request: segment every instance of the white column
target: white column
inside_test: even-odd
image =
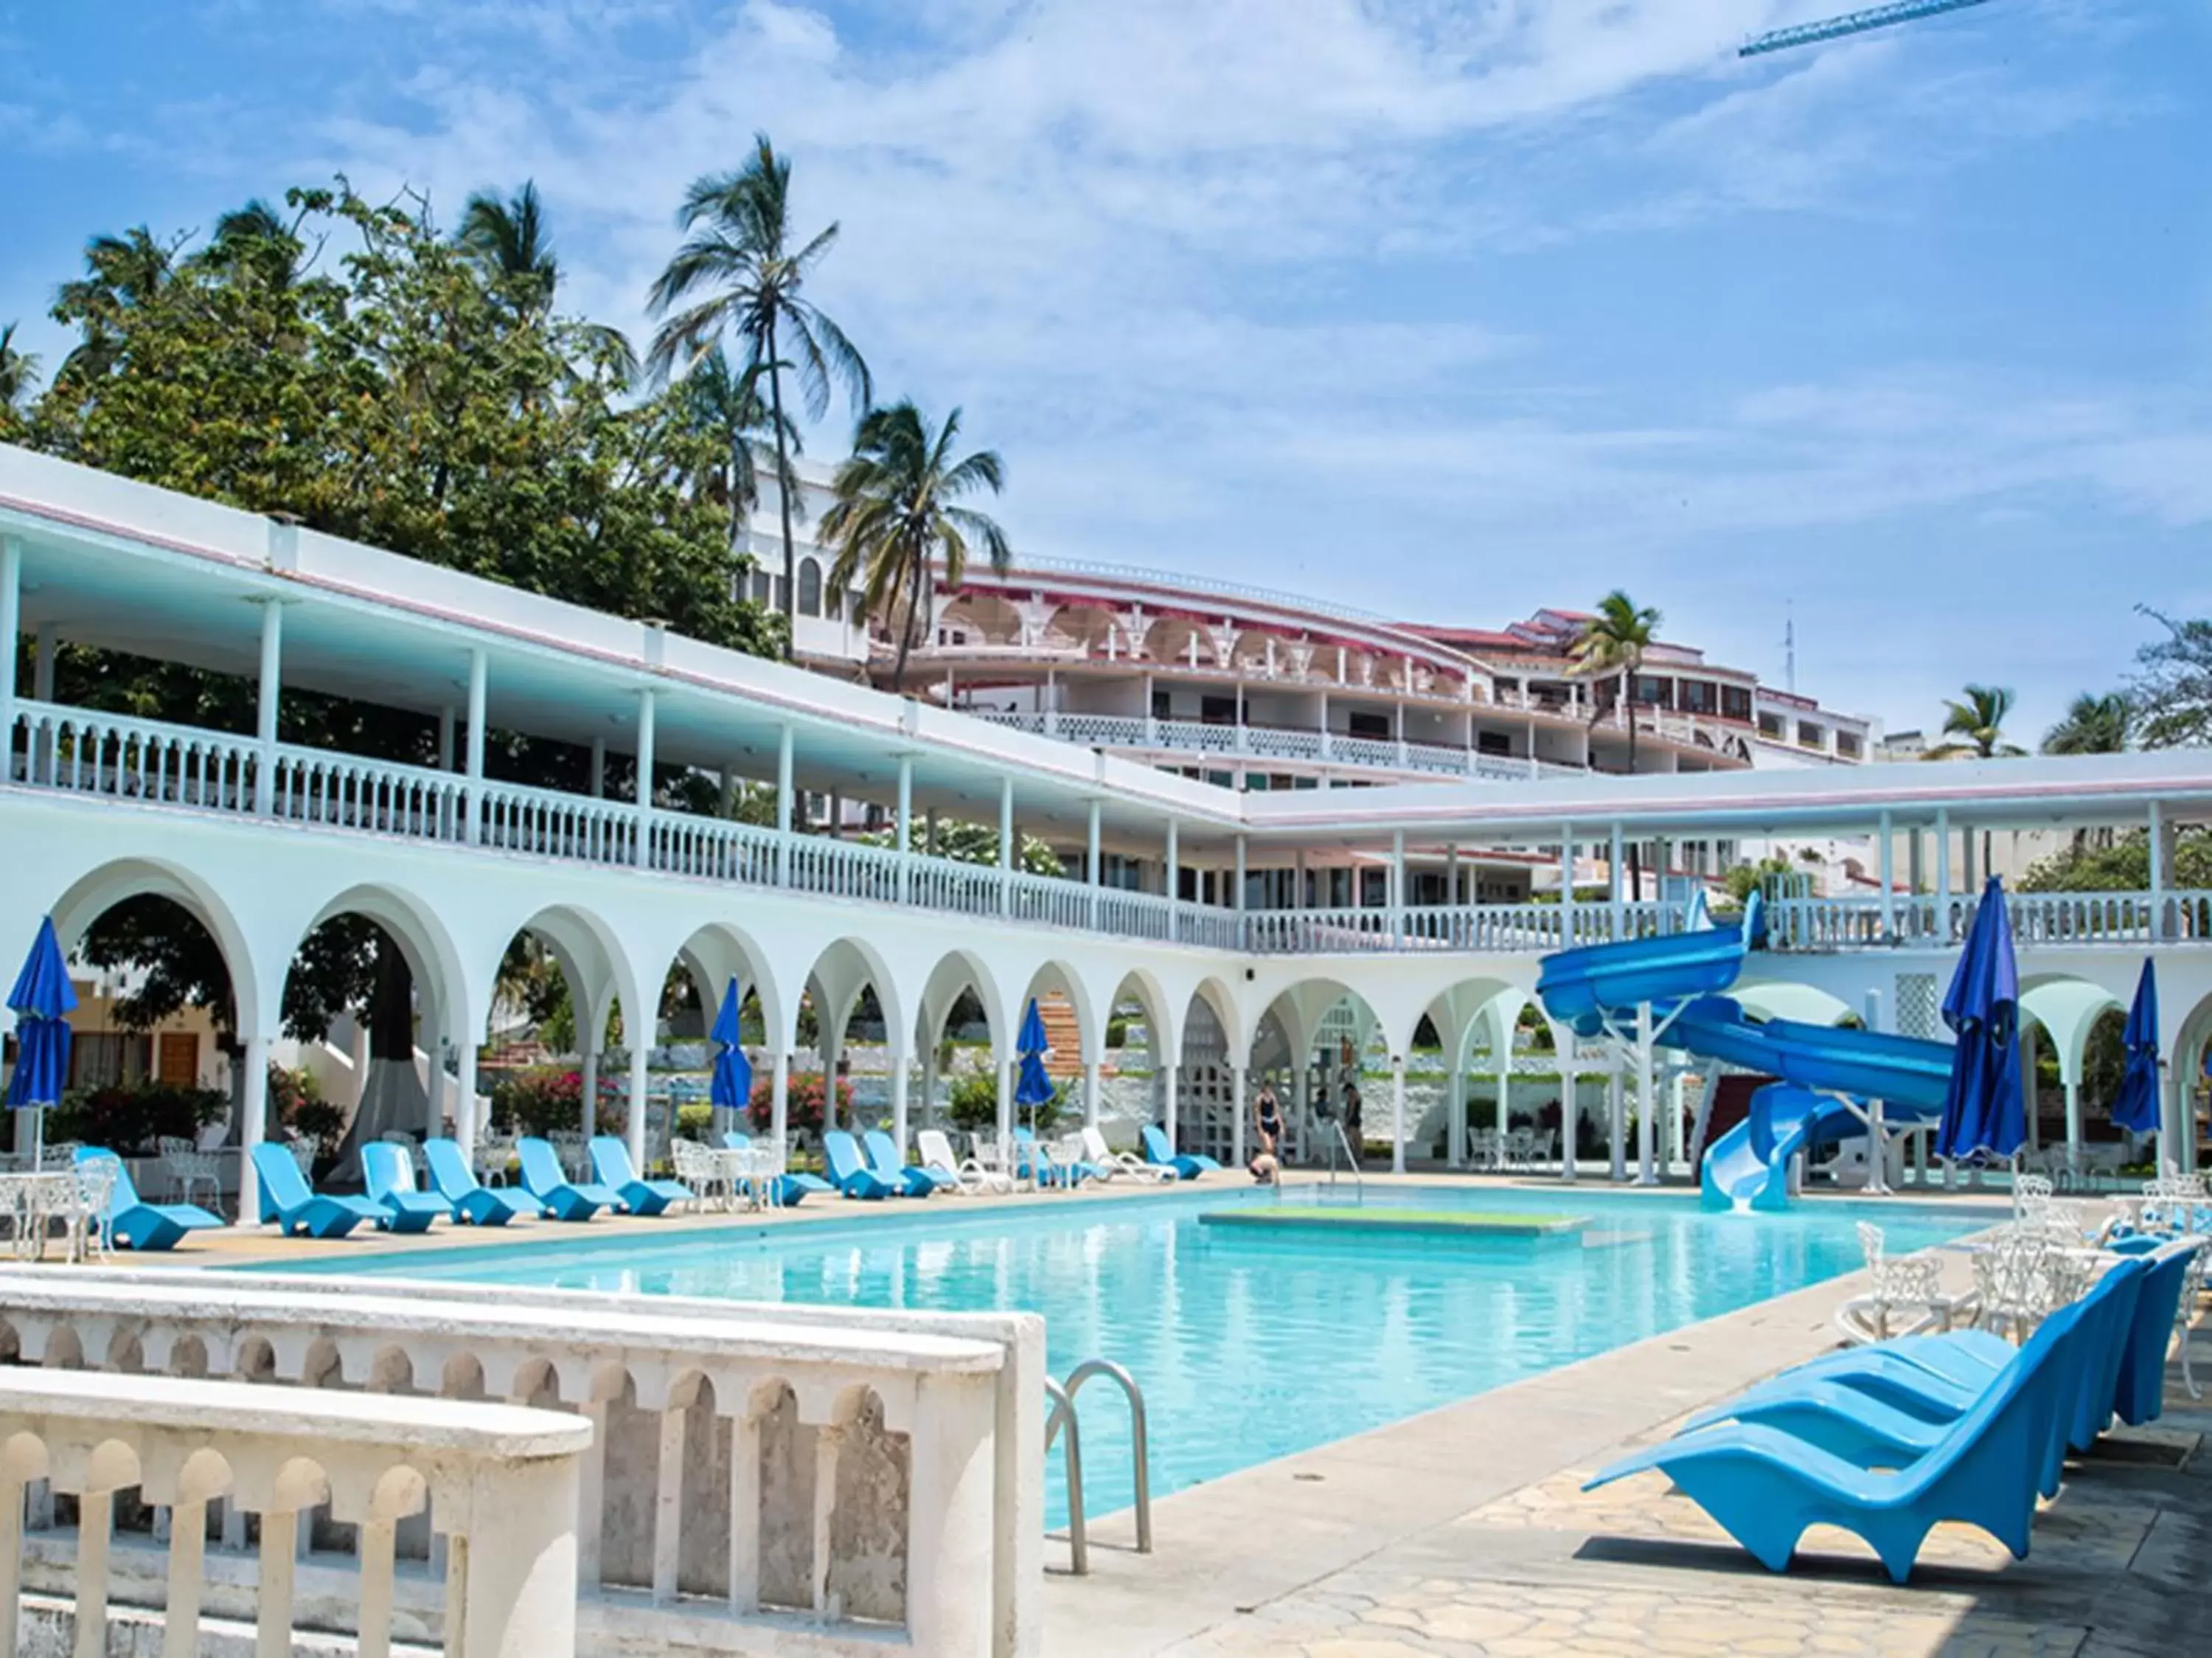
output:
[[[2063,1089],[2069,1169],[2077,1176],[2081,1172],[2082,1117],[2078,1075],[2062,1073],[2062,1085]]]
[[[642,1176],[646,1167],[646,1125],[649,1084],[649,1054],[656,1032],[656,1021],[649,1013],[644,1018],[625,1021],[629,1064],[629,1093],[626,1138],[632,1162]]]
[[[2165,938],[2164,917],[2166,865],[2163,814],[2160,803],[2154,801],[2149,804],[2147,848],[2148,864],[2148,887],[2152,921],[2152,936],[2154,941]]]
[[[247,1039],[240,1062],[245,1068],[240,1087],[241,1145],[238,1220],[241,1226],[258,1225],[258,1184],[253,1164],[253,1151],[265,1139],[269,1045],[267,1039],[257,1037]]]
[[[1163,1067],[1163,1127],[1171,1149],[1179,1153],[1179,1092],[1180,1064],[1170,1062]]]
[[[1561,948],[1570,948],[1575,946],[1574,852],[1574,831],[1571,824],[1562,825],[1562,839],[1560,853]]]
[[[1232,1167],[1244,1168],[1249,1160],[1247,1155],[1246,1111],[1248,1069],[1243,1064],[1231,1066],[1232,1152]]]
[[[1002,916],[1011,915],[1012,887],[1012,875],[1017,866],[1018,838],[1014,820],[1013,782],[1010,774],[1001,780],[1000,810],[1000,909]]]
[[[1654,1078],[1651,1007],[1648,1002],[1638,1006],[1637,1054],[1638,1117],[1638,1185],[1651,1186],[1659,1183],[1655,1165],[1657,1102]]]
[[[1397,1175],[1405,1173],[1405,1145],[1406,1061],[1403,1053],[1394,1053],[1391,1058],[1392,1088],[1392,1172]]]
[[[1458,844],[1455,842],[1447,846],[1446,875],[1446,903],[1455,907],[1461,904],[1460,850]]]
[[[587,1137],[597,1133],[597,1106],[599,1095],[601,1055],[599,1049],[601,1032],[586,1032],[581,1038],[585,1044],[580,1069],[581,1097],[580,1130]]]
[[[1101,875],[1100,840],[1102,802],[1095,798],[1089,802],[1085,879],[1090,889],[1088,923],[1095,930],[1098,919],[1098,889]]]
[[[256,777],[255,809],[258,815],[267,816],[272,811],[279,711],[281,700],[282,604],[273,600],[263,600],[257,702],[257,741],[259,750]]]
[[[788,1125],[788,1092],[790,1065],[790,1053],[781,1050],[772,1055],[772,1092],[771,1137],[781,1143],[787,1143]]]
[[[485,652],[479,648],[471,652],[465,722],[465,773],[468,781],[465,810],[465,838],[470,844],[480,844],[482,837],[482,792],[486,742],[486,706],[488,683],[488,665]]]
[[[1012,1141],[1016,1121],[1015,1101],[1015,1062],[1013,1058],[1001,1050],[994,1038],[993,1058],[997,1081],[997,1134],[1002,1148]]]
[[[1240,832],[1235,838],[1233,875],[1232,908],[1240,915],[1245,912],[1248,905],[1247,890],[1249,878],[1247,836]]]
[[[1170,938],[1172,942],[1179,936],[1178,917],[1179,893],[1179,824],[1171,815],[1167,821],[1164,871],[1164,891],[1170,905]]]
[[[1608,1133],[1610,1177],[1616,1184],[1626,1180],[1626,1088],[1619,1044],[1610,1044],[1613,1050],[1607,1080]]]
[[[12,781],[13,730],[17,698],[17,655],[21,628],[21,545],[18,537],[0,537],[0,781]]]
[[[1393,831],[1391,863],[1389,869],[1389,928],[1393,943],[1401,943],[1404,938],[1405,880],[1405,840],[1402,830]]]
[[[896,773],[896,797],[894,843],[899,859],[897,869],[897,894],[900,904],[910,903],[912,888],[911,844],[912,812],[912,756],[903,753],[898,756]]]
[[[902,1159],[906,1155],[910,1143],[908,1093],[911,1057],[902,1042],[890,1045],[890,1101],[893,1122],[892,1137]]]
[[[1512,1072],[1512,1027],[1506,1027],[1504,1052],[1498,1060],[1497,1091],[1494,1104],[1494,1127],[1501,1137],[1510,1132],[1510,1087]],[[1571,1097],[1571,1085],[1570,1081],[1569,1092]]]
[[[649,688],[639,692],[635,794],[636,828],[635,864],[640,868],[651,867],[651,850],[657,694]],[[471,721],[471,746],[475,744],[476,722]]]
[[[455,1133],[465,1159],[473,1167],[474,1152],[483,1126],[477,1115],[478,1045],[465,1033],[454,1046],[455,1067]]]
[[[1617,942],[1624,937],[1624,893],[1625,842],[1623,825],[1616,820],[1611,826],[1608,848],[1608,886],[1611,937]]]
[[[856,1125],[842,1119],[839,1108],[836,1083],[838,1069],[843,1059],[844,1031],[841,1023],[835,1021],[823,1021],[819,1028],[818,1048],[824,1088],[824,1125],[830,1129],[853,1129]]]
[[[790,850],[788,840],[793,821],[793,806],[794,729],[787,723],[780,729],[777,766],[775,826],[780,837],[776,852],[776,884],[785,888],[790,885]]]
[[[1886,808],[1880,813],[1878,832],[1879,839],[1880,920],[1883,940],[1887,942],[1896,937],[1893,887],[1894,866],[1892,813]]]
[[[1085,1116],[1086,1127],[1095,1128],[1098,1126],[1103,1102],[1103,1062],[1093,1059],[1085,1066]]]
[[[936,1102],[938,1077],[936,1045],[933,1043],[925,1043],[921,1048],[922,1116],[924,1127],[934,1127],[938,1125]]]
[[[1455,1052],[1447,1081],[1448,1126],[1447,1144],[1448,1162],[1455,1169],[1463,1168],[1467,1161],[1467,1123],[1465,1109],[1465,1076]]]
[[[1952,892],[1950,835],[1948,809],[1938,808],[1935,831],[1936,915],[1935,930],[1936,948],[1948,948],[1951,942],[1949,909]]]

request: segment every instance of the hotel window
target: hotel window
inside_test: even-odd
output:
[[[1813,722],[1800,721],[1796,728],[1796,741],[1800,747],[1816,749],[1824,747],[1824,728]]]
[[[1838,729],[1836,735],[1835,744],[1838,755],[1846,758],[1857,758],[1861,751],[1860,740],[1856,735]]]
[[[821,613],[822,587],[820,564],[811,558],[799,561],[798,575],[799,585],[798,607],[799,613],[811,617],[818,617]]]
[[[1237,718],[1237,698],[1207,695],[1201,698],[1200,716],[1203,722],[1211,725],[1234,725]]]
[[[1723,686],[1721,689],[1720,711],[1723,718],[1748,722],[1752,716],[1752,706],[1749,691],[1743,687]]]
[[[1348,731],[1352,737],[1389,741],[1392,734],[1389,716],[1354,711],[1348,715]]]
[[[1506,734],[1490,731],[1480,731],[1476,734],[1476,747],[1479,753],[1495,756],[1510,755],[1511,752],[1510,737]]]
[[[1779,716],[1762,713],[1758,716],[1758,728],[1761,736],[1779,741],[1784,735],[1784,722]]]

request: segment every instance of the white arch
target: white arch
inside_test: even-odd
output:
[[[101,864],[75,881],[50,907],[64,954],[75,950],[94,923],[117,904],[141,895],[160,896],[178,904],[206,930],[222,955],[231,980],[237,1039],[243,1042],[277,1028],[274,1021],[264,1023],[264,982],[268,975],[234,912],[204,880],[180,866],[160,859],[125,858]],[[0,1014],[12,1025],[13,1013]]]

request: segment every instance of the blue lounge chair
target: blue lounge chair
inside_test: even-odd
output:
[[[842,1131],[828,1131],[822,1136],[826,1164],[830,1179],[846,1198],[873,1201],[901,1193],[904,1183],[886,1181],[866,1167],[851,1133]]]
[[[1972,1409],[1958,1419],[1928,1452],[1895,1472],[1869,1472],[1788,1432],[1762,1423],[1732,1423],[1690,1432],[1619,1460],[1587,1483],[1587,1490],[1647,1469],[1662,1472],[1761,1563],[1775,1571],[1785,1570],[1805,1529],[1828,1523],[1854,1533],[1872,1545],[1894,1582],[1905,1582],[1928,1531],[1945,1520],[1977,1525],[2025,1558],[2044,1459],[2069,1381],[2069,1348],[2087,1309],[2086,1299],[2051,1315]]]
[[[589,1151],[594,1179],[599,1186],[613,1190],[623,1211],[635,1216],[660,1215],[673,1203],[696,1201],[696,1194],[688,1187],[672,1179],[645,1179],[638,1175],[625,1142],[613,1136],[599,1136],[590,1140]]]
[[[2180,1298],[2193,1256],[2209,1242],[2205,1238],[2191,1235],[2154,1255],[2142,1281],[2140,1305],[2117,1365],[2112,1408],[2123,1422],[2133,1427],[2157,1418],[2162,1412],[2166,1356],[2179,1310]]]
[[[1860,1467],[1904,1467],[1937,1448],[1952,1429],[2024,1356],[2013,1351],[2008,1362],[1970,1387],[1908,1370],[1899,1373],[1870,1362],[1860,1372],[1786,1373],[1693,1419],[1684,1435],[1694,1435],[1715,1422],[1756,1423],[1787,1432]],[[2039,1489],[2045,1496],[2057,1493],[2068,1448],[2086,1451],[2111,1421],[2116,1372],[2149,1264],[2130,1259],[2114,1266],[2079,1304],[2076,1332],[2057,1360],[2063,1373],[2058,1411],[2040,1453]],[[1860,1350],[1869,1362],[1881,1358],[1879,1348]]]
[[[105,1148],[81,1147],[74,1153],[76,1164],[104,1161],[113,1164],[113,1186],[103,1224],[109,1241],[137,1252],[164,1252],[172,1249],[191,1231],[223,1228],[225,1222],[219,1216],[193,1204],[152,1204],[143,1202],[137,1192],[127,1167],[117,1155]]]
[[[908,1196],[927,1197],[946,1185],[957,1185],[957,1177],[946,1177],[943,1173],[905,1163],[888,1133],[879,1130],[866,1132],[862,1140],[870,1171],[881,1179],[898,1184]]]
[[[544,1204],[556,1220],[575,1222],[588,1222],[601,1208],[614,1208],[618,1203],[617,1194],[601,1185],[569,1183],[550,1143],[540,1137],[523,1137],[517,1143],[522,1182],[528,1194]]]
[[[544,1204],[526,1192],[513,1188],[484,1186],[478,1179],[453,1140],[436,1137],[423,1143],[433,1190],[446,1204],[456,1222],[488,1227],[504,1226],[515,1217],[541,1218],[546,1211]]]
[[[289,1149],[281,1144],[264,1143],[252,1148],[252,1164],[259,1182],[259,1217],[264,1222],[276,1222],[287,1237],[302,1233],[318,1239],[342,1238],[361,1222],[379,1223],[386,1218],[385,1211],[365,1198],[313,1192]]]
[[[1183,1179],[1195,1179],[1204,1173],[1219,1172],[1222,1167],[1217,1161],[1201,1155],[1176,1153],[1161,1126],[1147,1124],[1141,1128],[1140,1139],[1145,1161],[1152,1164],[1173,1167]]]
[[[774,1191],[768,1195],[768,1201],[775,1207],[796,1205],[810,1194],[831,1194],[837,1190],[832,1184],[820,1176],[808,1172],[787,1172],[780,1177]],[[725,1147],[731,1149],[743,1149],[750,1147],[752,1138],[746,1133],[735,1130],[724,1131],[723,1141]]]
[[[362,1161],[367,1201],[383,1210],[379,1224],[397,1234],[426,1232],[435,1219],[450,1216],[450,1206],[437,1197],[420,1192],[416,1187],[412,1161],[406,1149],[396,1143],[381,1142],[362,1146]]]

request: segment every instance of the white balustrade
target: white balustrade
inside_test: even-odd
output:
[[[489,783],[483,788],[481,842],[488,847],[557,859],[611,865],[635,865],[638,816],[634,805],[511,784]]]
[[[1154,741],[1160,748],[1224,753],[1234,753],[1237,747],[1238,727],[1231,724],[1171,720],[1153,721]]]
[[[1255,726],[1246,728],[1246,749],[1252,755],[1267,759],[1318,762],[1325,758],[1322,735],[1317,731]]]
[[[260,751],[253,740],[161,722],[20,701],[6,751],[15,781],[68,791],[224,812],[252,812]]]
[[[294,747],[278,749],[271,797],[272,815],[283,820],[433,841],[458,841],[465,838],[467,781],[452,773]]]
[[[898,901],[900,855],[890,849],[872,847],[823,836],[796,837],[790,844],[791,886],[799,890],[848,899],[890,903]]]
[[[301,1388],[278,1391],[204,1378],[12,1368],[0,1370],[0,1651],[61,1649],[60,1638],[22,1640],[20,1589],[69,1591],[76,1654],[109,1652],[111,1614],[147,1624],[140,1580],[159,1580],[163,1658],[198,1654],[204,1601],[231,1615],[249,1598],[258,1654],[293,1652],[295,1621],[321,1626],[331,1610],[324,1596],[304,1606],[297,1559],[305,1515],[350,1529],[359,1568],[345,1618],[362,1658],[385,1658],[396,1632],[413,1636],[425,1624],[442,1631],[446,1649],[491,1658],[562,1658],[576,1650],[576,1525],[580,1469],[594,1441],[591,1423],[578,1416],[512,1405]],[[404,1609],[394,1604],[402,1527],[424,1513],[444,1552],[443,1588],[417,1582]],[[242,1537],[246,1514],[258,1521],[258,1568],[248,1584],[215,1582],[206,1558],[212,1515]],[[25,1533],[26,1486],[42,1480],[41,1519],[54,1496],[76,1499],[75,1527]]]
[[[1073,881],[1017,871],[1011,877],[1010,905],[1012,918],[1020,921],[1078,929],[1089,927],[1089,887]]]
[[[1398,745],[1393,741],[1343,735],[1332,734],[1328,744],[1328,759],[1334,762],[1395,770],[1399,764]]]
[[[771,886],[775,881],[777,833],[773,830],[725,820],[702,818],[688,814],[665,813],[655,814],[651,825],[652,866],[665,872],[697,879]]]
[[[939,857],[917,856],[912,862],[910,902],[924,907],[977,916],[995,915],[999,912],[1000,875],[994,867]]]
[[[1032,1315],[890,1313],[393,1282],[350,1277],[248,1277],[177,1271],[52,1268],[0,1270],[0,1336],[23,1364],[56,1370],[107,1369],[267,1383],[228,1414],[246,1432],[307,1401],[436,1426],[447,1400],[508,1400],[576,1433],[566,1489],[516,1503],[515,1530],[550,1524],[572,1539],[556,1570],[540,1566],[530,1588],[573,1610],[578,1652],[634,1652],[642,1634],[657,1650],[850,1655],[900,1648],[955,1658],[1024,1658],[1038,1649],[1035,1605],[1042,1569],[1042,1324]],[[332,1490],[276,1507],[311,1517],[263,1533],[263,1571],[275,1564],[325,1624],[392,1588],[358,1509],[341,1508]],[[431,1485],[430,1527],[460,1539],[487,1513]],[[398,1611],[421,1625],[434,1618],[420,1570],[398,1580]],[[425,1540],[401,1528],[402,1557],[425,1558]],[[469,1652],[556,1652],[568,1648],[477,1646]],[[473,1574],[485,1558],[474,1541],[459,1553]]]

